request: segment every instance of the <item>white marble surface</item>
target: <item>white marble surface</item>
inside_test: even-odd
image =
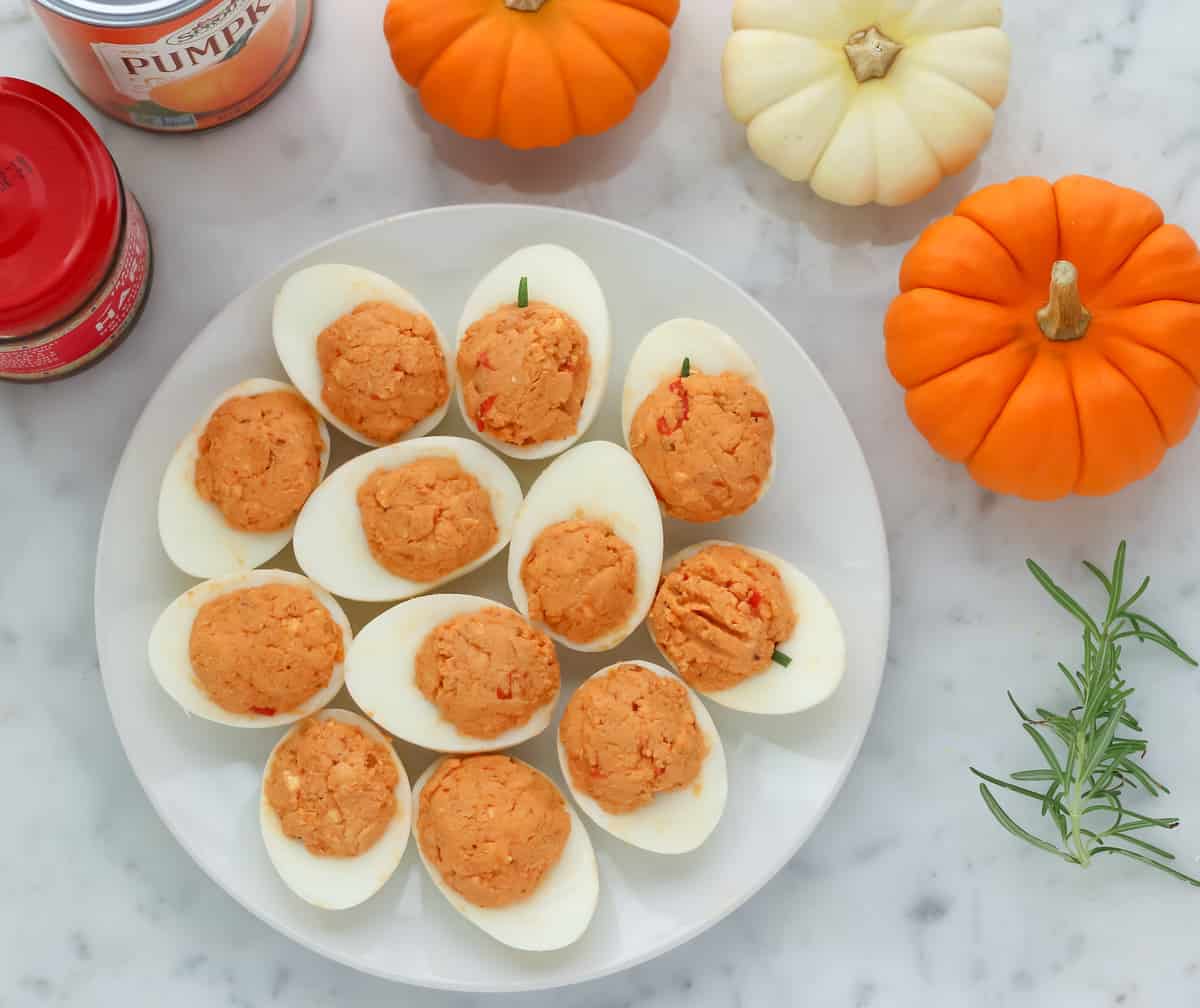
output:
[[[1175,221],[1200,232],[1200,71],[1195,48],[1200,12],[1189,0],[1068,0],[1008,5],[1015,55],[1012,91],[980,163],[915,206],[897,211],[834,209],[756,164],[720,103],[718,60],[726,34],[727,0],[686,0],[669,68],[630,121],[607,136],[528,156],[457,139],[427,121],[391,71],[377,29],[381,0],[320,1],[314,41],[294,83],[254,117],[206,136],[159,138],[101,120],[98,124],[153,223],[158,275],[151,303],[135,336],[101,368],[56,386],[0,389],[0,748],[6,778],[0,864],[0,1005],[477,1005],[483,1000],[393,987],[321,960],[267,929],[206,880],[159,823],[132,776],[110,723],[96,667],[91,610],[92,557],[105,495],[123,443],[147,396],[198,328],[248,282],[322,237],[387,214],[450,202],[520,200],[579,207],[644,227],[699,255],[751,290],[795,332],[840,395],[874,468],[893,550],[895,600],[891,660],[874,725],[848,784],[816,835],[774,883],[726,922],[692,943],[630,973],[559,993],[508,1001],[551,1006],[800,1005],[1182,1005],[1200,1002],[1196,891],[1121,862],[1080,871],[1021,846],[996,827],[979,802],[967,763],[1003,771],[1028,764],[1029,747],[1003,697],[1008,686],[1030,702],[1062,701],[1051,662],[1075,654],[1073,630],[1039,595],[1020,564],[1029,553],[1063,576],[1084,556],[1107,561],[1118,538],[1129,537],[1134,568],[1157,575],[1152,597],[1164,622],[1200,651],[1200,549],[1194,516],[1200,481],[1200,436],[1175,451],[1155,478],[1114,498],[1036,506],[989,496],[933,456],[904,420],[900,396],[884,369],[879,325],[901,256],[921,226],[975,186],[1023,173],[1095,172],[1151,192]],[[1185,818],[1171,841],[1186,865],[1200,870],[1200,743],[1190,725],[1200,697],[1198,676],[1151,656],[1137,663],[1138,712],[1152,731],[1151,763],[1176,790],[1154,807]],[[19,0],[0,0],[0,70],[69,91]],[[830,331],[806,328],[806,308],[836,288],[854,293],[860,307]]]

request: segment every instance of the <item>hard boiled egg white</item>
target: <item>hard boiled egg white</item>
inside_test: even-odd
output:
[[[408,776],[389,739],[365,718],[347,710],[327,709],[315,715],[318,720],[336,720],[359,728],[383,746],[394,762],[399,777],[394,790],[397,805],[396,814],[384,832],[370,848],[355,857],[323,857],[310,853],[302,842],[285,834],[278,816],[266,796],[266,782],[277,751],[298,729],[293,729],[275,746],[267,762],[260,791],[260,827],[269,858],[284,883],[303,900],[321,909],[340,910],[359,905],[378,891],[388,880],[401,862],[411,832],[412,798]]]
[[[577,518],[598,520],[608,523],[616,534],[632,547],[637,563],[634,607],[625,623],[600,639],[582,644],[569,641],[538,623],[538,627],[566,647],[585,652],[607,651],[624,641],[644,619],[655,596],[661,569],[663,546],[663,533],[660,508],[649,482],[633,457],[618,445],[604,441],[593,441],[574,447],[550,464],[532,485],[516,519],[508,559],[508,584],[518,610],[529,619],[528,597],[521,578],[521,565],[541,532],[550,525]]]
[[[297,562],[307,575],[333,593],[347,599],[372,602],[401,600],[422,593],[479,567],[507,545],[522,498],[520,484],[504,462],[483,446],[468,439],[441,436],[406,441],[367,452],[340,466],[312,495],[297,520],[293,544]],[[373,558],[363,529],[357,499],[358,489],[375,470],[396,468],[425,457],[451,457],[476,478],[489,495],[498,532],[496,543],[482,556],[442,578],[425,584],[391,574]]]
[[[486,908],[477,906],[446,885],[438,869],[429,863],[417,837],[414,842],[430,878],[454,908],[473,924],[500,942],[524,951],[548,951],[563,948],[575,942],[588,927],[598,902],[599,880],[595,854],[584,826],[568,802],[566,808],[570,821],[570,832],[559,860],[545,875],[535,890],[525,899],[506,907]],[[419,830],[420,798],[425,785],[443,761],[438,759],[421,775],[414,790],[414,834]]]
[[[282,570],[257,570],[205,582],[189,590],[172,602],[156,621],[149,638],[148,655],[151,670],[162,687],[185,711],[215,722],[236,727],[261,727],[292,723],[320,709],[330,702],[344,683],[344,663],[334,665],[329,684],[298,709],[271,716],[233,713],[218,705],[201,686],[194,675],[189,652],[191,632],[198,612],[207,603],[230,592],[272,584],[293,585],[308,589],[326,609],[342,633],[344,651],[349,652],[352,636],[350,624],[340,606],[331,595],[302,575]]]
[[[458,326],[458,341],[462,340],[468,328],[477,321],[503,306],[516,303],[521,277],[528,278],[528,300],[547,303],[570,315],[581,328],[587,339],[591,370],[576,432],[572,437],[528,446],[516,446],[495,438],[485,431],[479,437],[500,452],[517,459],[539,459],[551,457],[568,448],[586,432],[595,418],[605,392],[611,359],[611,329],[606,299],[597,279],[588,264],[572,251],[557,245],[543,244],[520,249],[504,260],[481,280],[468,299]],[[457,393],[459,409],[469,426],[475,426],[467,413],[462,389],[460,384]]]
[[[699,729],[708,741],[709,750],[696,780],[688,787],[657,794],[649,804],[627,813],[615,814],[608,812],[593,798],[576,787],[561,739],[557,743],[561,770],[575,801],[592,821],[621,840],[648,851],[665,854],[682,854],[698,848],[715,828],[723,812],[727,796],[727,775],[724,749],[711,715],[695,693],[666,668],[644,661],[621,663],[638,665],[662,677],[676,679],[684,686]],[[606,675],[618,665],[610,665],[594,674],[593,679]]]
[[[375,446],[382,444],[366,437],[333,415],[321,398],[324,379],[317,356],[317,340],[324,329],[365,302],[377,301],[388,302],[410,312],[432,317],[412,294],[385,276],[359,267],[339,264],[320,264],[299,271],[286,280],[276,298],[273,317],[273,337],[278,357],[291,380],[305,397],[333,426],[360,443]],[[450,403],[448,399],[440,408],[414,425],[400,440],[408,440],[428,434],[444,417]],[[449,340],[435,325],[435,332],[445,360],[450,388],[455,385],[454,355]]]
[[[837,688],[843,677],[846,661],[845,641],[840,621],[830,602],[813,581],[786,561],[766,551],[734,543],[710,540],[691,546],[668,558],[663,567],[664,577],[685,560],[710,545],[721,544],[744,549],[775,566],[797,617],[796,629],[788,639],[777,644],[777,650],[791,658],[791,664],[786,667],[773,662],[762,672],[729,689],[703,693],[709,698],[729,708],[755,714],[788,714],[808,709],[826,700]]]
[[[627,447],[634,417],[639,407],[663,380],[680,376],[684,359],[688,359],[691,370],[713,375],[730,372],[742,376],[769,398],[766,385],[760,372],[745,350],[726,332],[707,322],[688,318],[678,318],[659,325],[646,334],[635,351],[627,370],[622,395],[622,429]],[[774,476],[775,460],[773,456],[771,468],[760,492],[760,497],[766,492]]]
[[[202,498],[196,489],[195,468],[199,453],[199,441],[213,413],[228,400],[278,391],[297,391],[291,386],[271,379],[257,378],[242,382],[223,393],[182,441],[167,466],[161,486],[158,505],[158,525],[162,544],[169,558],[179,569],[196,578],[213,578],[253,569],[266,562],[286,546],[292,536],[292,526],[273,532],[242,531],[231,526],[216,505]],[[323,444],[319,473],[324,476],[329,460],[329,433],[323,421],[317,417],[318,427]]]
[[[384,612],[362,628],[347,656],[347,686],[356,703],[374,720],[396,736],[416,745],[446,753],[472,753],[498,750],[517,745],[541,733],[549,725],[558,693],[524,724],[489,740],[462,735],[454,726],[442,718],[436,706],[428,700],[416,685],[415,666],[417,653],[429,633],[440,624],[461,615],[499,606],[496,602],[473,595],[435,594],[408,600]]]

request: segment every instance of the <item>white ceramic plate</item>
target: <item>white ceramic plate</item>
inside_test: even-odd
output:
[[[687,254],[647,234],[606,220],[552,208],[488,205],[427,210],[373,224],[321,245],[240,295],[202,331],[155,392],[133,433],[114,480],[100,536],[95,613],[103,678],[116,727],[135,772],[163,820],[200,866],[245,907],[281,932],[324,955],[371,974],[431,987],[475,991],[531,990],[580,982],[626,968],[667,951],[721,920],[772,878],[810,835],[846,778],[866,731],[880,684],[888,634],[889,578],[885,537],[873,484],[850,425],[822,377],[786,330],[739,288]],[[473,282],[513,250],[532,241],[561,243],[586,258],[607,291],[614,334],[613,376],[600,416],[587,435],[619,442],[621,378],[640,337],[656,324],[681,314],[706,319],[739,338],[766,376],[778,428],[778,474],[772,490],[747,514],[713,526],[666,525],[667,553],[705,537],[740,540],[790,559],[826,591],[844,623],[850,664],[834,698],[808,713],[777,718],[754,717],[710,705],[729,758],[729,800],[723,819],[705,845],[692,854],[668,858],[638,851],[593,828],[602,886],[597,916],[579,943],[557,953],[517,953],[493,941],[460,918],[435,891],[410,849],[392,880],[362,907],[334,914],[309,907],[281,884],[263,849],[258,827],[258,792],[264,760],[282,732],[227,729],[183,714],[154,682],[145,657],[147,636],[161,609],[193,583],[171,565],[157,538],[155,508],[161,475],[179,439],[216,393],[251,375],[283,375],[273,351],[270,325],[273,300],[284,279],[297,268],[325,261],[358,264],[393,277],[423,301],[440,327],[452,328]],[[598,657],[561,650],[565,692],[598,668],[626,658],[657,659],[643,627],[616,650]],[[503,553],[447,590],[489,596],[510,605]],[[515,751],[561,782],[552,731]],[[420,776],[433,755],[403,744],[398,749],[412,780]],[[345,609],[356,629],[385,607],[350,603]],[[334,465],[362,449],[334,433]],[[454,410],[436,432],[471,436]],[[525,487],[545,463],[519,462],[513,466]],[[289,550],[271,566],[294,567]],[[344,693],[335,705],[352,706]]]

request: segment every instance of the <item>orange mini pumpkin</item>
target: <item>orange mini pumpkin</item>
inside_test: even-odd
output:
[[[1167,449],[1188,435],[1200,407],[1200,252],[1185,230],[1166,224],[1159,206],[1147,196],[1096,178],[1072,175],[1052,184],[1040,178],[1022,178],[981,190],[960,203],[953,215],[931,224],[905,258],[900,275],[901,295],[892,303],[885,324],[888,363],[896,380],[907,390],[906,406],[913,423],[941,455],[966,464],[973,478],[988,489],[1033,499],[1054,499],[1070,494],[1110,494],[1155,470]]]
[[[628,117],[639,94],[652,84],[666,59],[670,45],[670,28],[678,14],[679,0],[389,0],[383,27],[397,71],[417,90],[428,114],[461,134],[477,139],[498,138],[508,146],[520,149],[561,145],[575,136],[603,132]]]

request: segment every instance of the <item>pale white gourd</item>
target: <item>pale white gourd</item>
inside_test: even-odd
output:
[[[726,101],[734,117],[747,124],[748,142],[755,155],[788,179],[809,182],[818,196],[845,205],[910,203],[929,192],[946,176],[963,170],[978,154],[992,133],[995,111],[1006,95],[1010,63],[1009,42],[1001,28],[1002,0],[734,0],[733,34],[724,52],[723,75]]]

